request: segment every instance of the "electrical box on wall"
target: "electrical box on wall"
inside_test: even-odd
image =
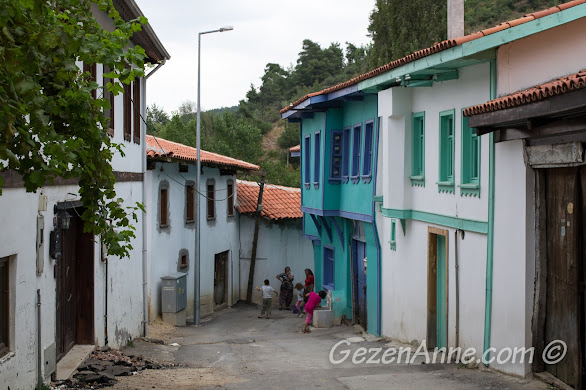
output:
[[[44,217],[40,214],[37,218],[37,226],[36,249],[36,269],[37,275],[42,274],[44,267]]]

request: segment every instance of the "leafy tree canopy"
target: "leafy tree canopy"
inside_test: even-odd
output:
[[[135,235],[131,219],[137,220],[136,212],[139,205],[126,210],[114,190],[115,180],[110,163],[115,152],[123,153],[121,145],[113,143],[105,131],[108,127],[108,121],[102,111],[110,106],[97,82],[90,80],[89,74],[80,72],[76,60],[88,64],[103,63],[113,70],[105,76],[112,79],[106,89],[116,94],[123,92],[122,82],[128,84],[136,77],[143,75],[145,52],[141,47],[132,47],[129,40],[133,33],[140,30],[145,17],[125,23],[114,8],[111,0],[61,0],[57,2],[29,0],[0,0],[0,73],[0,171],[12,170],[20,174],[27,191],[33,192],[58,178],[78,178],[81,198],[85,210],[82,215],[85,231],[101,235],[110,255],[127,256],[131,248],[130,241]],[[114,22],[115,28],[112,32],[104,30],[92,15],[92,4],[107,13]],[[97,94],[96,100],[92,96],[92,90]]]

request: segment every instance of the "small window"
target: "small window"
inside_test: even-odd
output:
[[[338,130],[333,130],[331,134],[330,167],[330,181],[335,183],[339,181],[341,177],[342,171],[343,160],[342,145],[343,133]]]
[[[124,84],[123,101],[123,121],[124,141],[131,141],[132,127],[132,120],[131,116],[132,108],[132,97],[131,99],[132,88],[130,84]]]
[[[84,63],[83,67],[83,71],[84,73],[88,72],[89,73],[89,77],[88,82],[93,83],[97,82],[97,68],[95,63],[91,65],[90,64],[86,64]],[[96,99],[96,89],[92,89],[90,93],[93,99]]]
[[[194,202],[195,186],[192,184],[188,184],[190,185],[186,185],[186,222],[190,223],[195,221],[194,208]]]
[[[9,267],[8,257],[0,258],[0,357],[6,354],[10,351],[9,334],[10,321],[9,302]]]
[[[310,171],[311,149],[311,140],[309,135],[304,138],[304,149],[303,153],[304,165],[304,183],[306,188],[309,189],[311,181],[310,178]]]
[[[207,188],[207,219],[209,220],[213,220],[216,218],[215,209],[215,186],[213,182],[214,181],[208,181]]]
[[[361,142],[361,136],[362,124],[354,125],[353,134],[352,157],[352,168],[351,175],[353,183],[358,183],[359,179],[360,169]]]
[[[168,189],[166,188],[161,188],[160,193],[160,227],[167,227],[168,225]]]
[[[462,147],[461,176],[460,192],[462,196],[480,196],[480,166],[481,162],[480,155],[480,138],[477,134],[476,129],[468,127],[468,117],[462,117]]]
[[[363,181],[367,183],[371,181],[372,172],[373,146],[373,121],[370,121],[365,124],[365,139],[363,156],[362,173]]]
[[[455,153],[454,126],[454,110],[440,112],[440,127],[439,158],[439,175],[438,188],[439,192],[443,192],[454,193],[454,157]]]
[[[115,107],[114,93],[109,91],[107,87],[108,82],[113,83],[112,79],[103,76],[103,94],[104,98],[108,103],[110,107],[104,109],[104,115],[109,121],[107,132],[110,136],[114,137],[114,129]],[[108,66],[104,65],[103,70],[104,74],[110,73],[111,70]]]
[[[141,86],[140,77],[133,82],[133,119],[134,135],[133,139],[134,143],[140,144],[141,138],[141,93],[140,84]]]
[[[324,246],[324,268],[323,287],[329,290],[334,290],[334,248],[330,247]]]
[[[321,151],[321,136],[320,132],[316,132],[314,135],[314,145],[315,149],[314,162],[314,186],[315,188],[319,188],[320,175]]]
[[[188,267],[188,258],[187,254],[182,254],[181,257],[180,264],[180,268],[184,268]]]
[[[389,240],[391,250],[396,251],[396,221],[397,220],[393,219],[391,221],[391,227],[390,242]]]
[[[413,114],[412,121],[412,172],[410,177],[412,185],[419,186],[424,186],[425,158],[425,112]]]
[[[227,216],[229,217],[233,217],[234,215],[234,186],[232,181],[229,181],[227,185]]]
[[[343,134],[343,142],[342,151],[343,155],[342,162],[342,182],[347,183],[349,175],[350,151],[350,127],[344,129]]]

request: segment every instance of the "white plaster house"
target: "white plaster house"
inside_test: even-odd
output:
[[[498,350],[508,346],[536,347],[534,364],[501,365],[499,369],[521,375],[545,370],[577,390],[586,386],[583,346],[586,340],[583,289],[586,238],[584,214],[586,209],[586,174],[584,152],[586,137],[586,55],[586,1],[576,1],[558,6],[564,11],[549,14],[541,31],[501,46],[496,53],[496,99],[466,110],[470,125],[475,126],[483,138],[494,138],[494,256],[491,345]],[[555,340],[563,340],[568,348],[563,360],[554,365],[544,364],[542,356],[545,346]]]
[[[143,282],[147,282],[143,259],[143,215],[140,213],[129,258],[106,257],[101,250],[100,238],[82,232],[79,189],[76,180],[57,180],[54,185],[46,186],[35,193],[26,193],[19,176],[5,171],[3,192],[0,198],[0,219],[11,223],[3,225],[0,234],[0,277],[4,315],[1,319],[3,349],[0,358],[0,382],[4,388],[29,390],[37,385],[37,377],[47,378],[56,370],[56,363],[76,344],[122,346],[130,339],[144,335],[146,330]],[[117,195],[125,200],[123,206],[132,206],[143,201],[143,175],[145,170],[146,128],[140,116],[145,117],[145,101],[146,79],[141,79],[126,88],[127,93],[116,96],[113,103],[114,119],[111,133],[114,142],[123,144],[125,156],[115,155],[112,164],[117,181],[115,187]],[[164,63],[170,57],[151,28],[146,25],[131,41],[144,47],[150,64]],[[133,0],[114,1],[117,9],[125,20],[135,19],[143,14]],[[61,232],[60,240],[55,240],[63,255],[57,261],[50,252],[51,231]],[[71,214],[71,224],[67,230],[54,226],[54,222],[60,220],[64,212]],[[99,64],[89,68],[99,85],[103,85],[103,66]],[[95,17],[107,29],[113,24],[107,16],[96,9]],[[41,298],[40,319],[37,313],[37,292]]]
[[[508,93],[578,71],[586,66],[584,37],[586,9],[585,1],[573,1],[470,35],[443,42],[387,65],[385,73],[377,72],[359,82],[358,89],[367,92],[376,88],[388,88],[378,92],[378,111],[381,133],[377,195],[381,205],[377,218],[382,249],[383,335],[407,342],[426,340],[427,347],[448,347],[475,348],[476,358],[499,370],[524,377],[532,370],[531,361],[507,360],[499,353],[507,348],[537,347],[536,356],[540,356],[546,343],[556,338],[572,340],[567,344],[582,345],[585,336],[553,331],[552,317],[561,324],[573,315],[584,319],[584,308],[574,308],[559,317],[546,310],[544,284],[534,284],[538,267],[535,254],[544,235],[535,237],[538,213],[529,211],[538,203],[533,192],[535,176],[523,161],[531,153],[524,150],[522,141],[509,130],[500,131],[502,143],[495,144],[488,132],[508,127],[538,126],[541,122],[519,124],[515,121],[495,120],[490,112],[476,122],[469,122],[463,114],[467,108]],[[567,366],[550,366],[546,369],[575,386],[576,378],[567,379]],[[563,142],[562,138],[536,141],[535,145]],[[574,347],[574,358],[565,365],[578,364],[579,348]],[[542,306],[533,304],[535,290],[541,295]],[[566,128],[565,133],[585,128],[583,120],[578,127]],[[535,370],[543,371],[543,361],[537,359]],[[488,128],[477,132],[478,123]],[[545,137],[544,132],[532,137]]]
[[[161,277],[179,272],[187,274],[187,297],[186,316],[189,321],[194,319],[195,263],[195,228],[197,215],[201,216],[200,311],[202,316],[232,305],[239,299],[239,256],[240,246],[238,216],[235,210],[237,199],[236,172],[259,171],[259,166],[211,152],[201,151],[200,202],[200,212],[195,211],[196,148],[148,135],[147,139],[148,145],[146,153],[148,168],[145,180],[148,191],[145,205],[150,214],[147,222],[148,246],[148,261],[150,273],[149,303],[149,317],[151,321],[161,316]]]
[[[286,266],[290,267],[295,277],[294,284],[298,282],[304,284],[305,276],[304,272],[306,268],[313,269],[313,243],[302,237],[301,189],[269,184],[265,184],[263,192],[261,217],[260,221],[253,283],[253,287],[263,285],[264,280],[268,279],[272,287],[279,291],[280,284],[274,277],[283,272]],[[257,208],[259,189],[259,183],[247,181],[238,180],[237,184],[238,192],[238,206],[240,230],[240,287],[239,292],[241,300],[246,300],[255,225],[255,212]],[[253,290],[252,302],[260,304],[262,300],[261,294]],[[273,299],[273,305],[278,307],[278,299]],[[295,295],[292,303],[296,302]]]

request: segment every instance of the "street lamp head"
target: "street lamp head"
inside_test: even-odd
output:
[[[220,32],[229,31],[233,30],[233,26],[226,26],[219,29]]]

